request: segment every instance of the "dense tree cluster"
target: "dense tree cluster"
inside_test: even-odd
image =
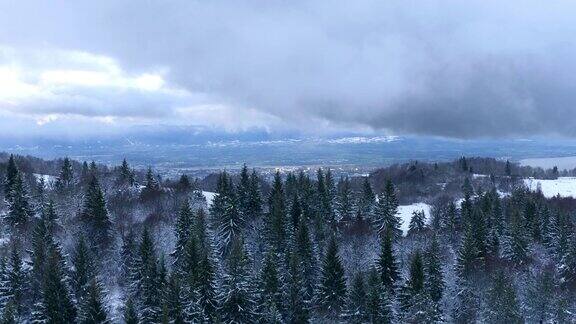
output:
[[[388,323],[484,322],[489,323],[574,322],[576,282],[576,234],[571,211],[538,192],[531,192],[520,186],[503,195],[495,181],[482,188],[465,177],[459,198],[439,196],[434,200],[431,218],[419,211],[413,213],[406,234],[402,232],[397,189],[390,178],[374,188],[369,178],[355,179],[343,176],[336,182],[330,169],[318,169],[315,174],[276,172],[264,191],[261,175],[245,166],[238,174],[220,172],[212,202],[207,202],[196,181],[184,176],[176,180],[163,180],[149,168],[146,173],[133,170],[125,160],[119,167],[111,168],[63,159],[55,178],[31,177],[21,170],[15,157],[9,157],[3,171],[3,235],[0,257],[0,317],[2,322],[67,323],[295,323],[323,322]],[[475,163],[461,158],[454,164],[467,173]],[[506,162],[500,176],[509,177],[516,167]]]

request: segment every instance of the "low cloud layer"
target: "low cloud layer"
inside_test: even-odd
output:
[[[576,76],[576,44],[572,40],[576,27],[573,21],[576,4],[565,1],[424,1],[260,1],[250,0],[183,1],[53,1],[49,3],[22,0],[0,4],[0,45],[4,46],[0,63],[0,84],[14,65],[22,70],[18,76],[23,96],[17,100],[0,91],[0,112],[36,116],[40,123],[49,123],[51,117],[78,115],[123,123],[151,122],[189,124],[212,124],[227,127],[280,127],[314,131],[323,128],[348,130],[369,129],[398,134],[436,135],[460,138],[547,135],[576,136]],[[25,94],[30,84],[42,93]],[[102,74],[82,74],[77,71],[98,71]]]

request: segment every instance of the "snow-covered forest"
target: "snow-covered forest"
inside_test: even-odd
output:
[[[127,161],[114,167],[64,159],[49,161],[10,155],[0,166],[2,181],[2,224],[0,240],[0,314],[2,323],[440,323],[567,323],[575,321],[576,262],[575,199],[545,196],[537,186],[532,192],[525,184],[524,177],[555,179],[572,171],[534,169],[491,159],[460,159],[451,163],[409,163],[376,170],[367,177],[334,176],[330,167],[307,172],[276,172],[271,179],[245,166],[240,172],[221,172],[206,179],[192,179],[183,174],[179,179],[162,179],[151,168],[146,172],[133,170]],[[413,208],[410,217],[401,212],[405,205],[431,207],[426,211]]]

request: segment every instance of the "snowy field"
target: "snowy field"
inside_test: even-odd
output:
[[[544,196],[548,198],[553,197],[559,195],[563,197],[572,197],[576,198],[576,177],[560,177],[555,180],[543,180],[530,178],[528,179],[524,179],[524,182],[527,187],[534,191],[540,186]]]
[[[216,194],[217,193],[205,191],[202,191],[202,193],[204,196],[206,200],[208,206],[211,206],[213,200]]]
[[[426,216],[426,220],[428,221],[430,217],[431,206],[425,203],[416,203],[409,205],[403,205],[399,206],[399,215],[402,220],[401,230],[402,229],[404,235],[406,235],[408,231],[409,225],[412,215],[414,211],[421,211],[423,210]]]
[[[556,166],[561,170],[568,170],[576,168],[576,156],[571,156],[567,157],[545,158],[538,158],[526,159],[520,160],[520,165],[524,166],[539,167],[544,169],[548,169],[552,168]]]

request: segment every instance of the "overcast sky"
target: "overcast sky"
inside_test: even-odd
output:
[[[122,132],[129,125],[206,125],[233,131],[257,128],[298,130],[309,133],[344,131],[373,131],[394,134],[420,134],[461,138],[494,137],[527,137],[537,135],[576,136],[576,2],[569,1],[355,0],[306,1],[266,0],[166,0],[126,1],[118,0],[64,1],[0,0],[0,132],[57,134],[67,132],[97,135],[104,132]]]

